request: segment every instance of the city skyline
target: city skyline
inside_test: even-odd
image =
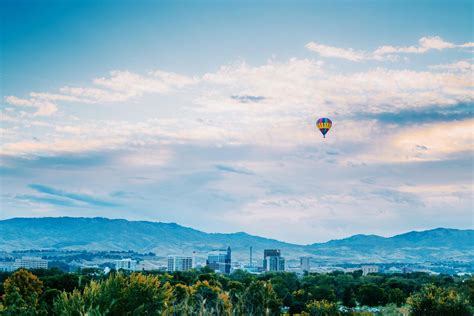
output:
[[[363,233],[389,236],[408,231],[441,227],[472,228],[473,134],[473,68],[472,3],[468,1],[436,2],[387,1],[383,2],[272,2],[145,2],[107,1],[61,2],[5,1],[0,4],[2,22],[1,77],[1,181],[0,218],[58,216],[125,218],[131,220],[174,222],[207,232],[244,232],[299,244],[320,242]],[[316,127],[316,119],[329,116],[334,124],[324,140]]]
[[[281,271],[289,267],[300,267],[303,271],[308,265],[302,264],[302,258],[309,258],[323,270],[327,271],[341,265],[351,266],[359,264],[375,264],[384,266],[405,265],[425,271],[453,273],[472,272],[472,237],[474,230],[438,229],[420,232],[410,232],[388,238],[372,235],[358,235],[339,240],[332,240],[325,243],[306,245],[296,245],[242,233],[232,234],[209,234],[197,231],[174,224],[143,222],[128,222],[124,220],[110,220],[98,218],[25,218],[0,221],[0,230],[5,233],[0,236],[4,256],[0,263],[0,269],[13,269],[15,259],[33,257],[46,259],[54,265],[66,271],[72,267],[93,268],[104,268],[104,264],[123,258],[118,264],[130,268],[130,259],[140,261],[138,269],[154,270],[166,267],[170,270],[182,270],[194,266],[198,268],[204,266],[229,274],[229,268],[235,264],[252,273],[266,270]],[[84,230],[88,234],[81,234]]]

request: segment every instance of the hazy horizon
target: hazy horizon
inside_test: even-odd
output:
[[[299,244],[320,242],[362,234],[386,236],[441,227],[473,229],[473,106],[474,102],[472,1],[427,2],[395,1],[349,3],[344,1],[256,2],[203,2],[89,1],[5,1],[0,4],[2,27],[0,88],[1,94],[0,219],[19,217],[95,217],[170,222],[207,232],[242,232]],[[315,125],[319,117],[329,117],[334,124],[324,140]]]

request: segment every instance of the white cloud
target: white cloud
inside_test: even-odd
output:
[[[1,151],[2,155],[7,156],[48,156],[57,154],[86,152],[96,150],[102,150],[118,148],[118,146],[125,143],[125,139],[115,138],[108,138],[104,139],[66,139],[50,140],[42,142],[34,141],[21,141],[2,144]]]
[[[413,149],[418,145],[431,144],[431,140],[423,142],[417,137],[419,144],[401,145],[387,132],[394,132],[373,121],[364,121],[364,128],[360,128],[360,123],[346,119],[336,120],[342,116],[350,116],[362,112],[367,113],[390,112],[439,104],[447,107],[462,102],[474,101],[471,77],[467,72],[456,73],[403,70],[390,70],[379,68],[363,72],[345,74],[329,71],[316,61],[305,59],[292,59],[287,62],[270,61],[265,65],[254,67],[244,63],[221,67],[217,72],[204,75],[199,86],[191,91],[188,96],[195,106],[187,108],[188,116],[168,118],[150,117],[137,122],[110,119],[106,120],[70,120],[66,123],[63,118],[52,125],[42,126],[49,135],[38,142],[30,142],[20,133],[17,140],[4,145],[2,153],[10,155],[46,155],[64,152],[78,152],[110,148],[114,149],[133,144],[189,144],[244,145],[283,147],[311,146],[320,136],[313,123],[320,115],[336,118],[334,127],[325,143],[332,144],[365,144],[369,138],[373,144],[381,143],[373,147],[388,147],[387,152],[375,153],[369,150],[367,161],[377,160],[386,162],[442,159],[450,154],[430,147],[430,151],[421,153]],[[48,108],[48,101],[36,99],[21,99],[11,96],[8,101],[20,107],[41,103],[45,106],[36,108],[42,114],[50,114],[56,107]],[[261,102],[255,103],[242,103],[230,97],[236,95],[264,96]],[[16,125],[29,122],[19,116],[3,113],[2,119]],[[358,156],[348,155],[344,161],[353,161]],[[453,152],[465,150],[464,145],[453,148]],[[84,97],[91,90],[78,92]],[[441,133],[433,139],[444,139]],[[144,157],[131,159],[136,162]],[[101,94],[98,98],[108,98]]]
[[[31,100],[19,98],[15,96],[8,96],[4,98],[6,103],[17,106],[33,106],[33,102]]]
[[[394,139],[394,145],[403,160],[407,158],[402,155],[408,155],[410,151],[420,146],[426,147],[426,152],[410,157],[417,160],[425,160],[442,159],[452,154],[457,153],[470,152],[474,147],[474,119],[464,121],[432,124],[425,126],[411,128],[409,133],[399,133]]]
[[[131,97],[132,96],[140,95],[146,92],[165,93],[169,92],[170,88],[170,85],[160,80],[155,80],[154,78],[146,77],[133,73],[126,71],[112,71],[109,78],[98,78],[94,80],[94,84],[103,87],[113,90],[127,93],[125,94]]]
[[[461,47],[466,48],[470,48],[474,47],[474,42],[468,42],[466,43],[458,46]]]
[[[151,72],[145,75],[138,74],[127,71],[111,71],[109,77],[94,78],[92,87],[72,87],[66,86],[59,89],[61,94],[45,92],[30,92],[28,100],[14,96],[8,96],[4,98],[8,104],[25,107],[34,107],[38,110],[33,114],[36,116],[49,116],[53,114],[57,111],[57,102],[71,102],[92,104],[99,103],[103,103],[124,102],[132,98],[141,96],[147,93],[166,94],[176,89],[181,89],[188,85],[194,84],[198,82],[197,78],[192,78],[174,73],[159,71]]]
[[[444,40],[440,37],[436,36],[432,37],[422,37],[419,41],[420,52],[425,52],[431,49],[441,50],[449,48],[453,48],[457,46],[459,46]]]
[[[472,73],[474,69],[474,65],[472,64],[471,60],[463,60],[448,64],[441,64],[429,66],[430,69],[437,70],[445,70],[453,72],[470,72]]]
[[[472,190],[473,188],[472,183],[465,183],[460,182],[456,183],[440,183],[406,186],[402,186],[398,189],[402,192],[406,192],[417,195],[423,203],[427,210],[435,208],[449,209],[450,216],[456,216],[463,217],[465,211],[464,210],[462,204],[470,200],[472,201]]]
[[[41,93],[36,92],[32,92],[31,91],[30,96],[34,101],[36,99],[41,100],[52,101],[56,102],[57,101],[74,102],[78,102],[81,100],[73,96],[67,95],[56,94],[40,92]]]
[[[287,241],[301,243],[312,243],[318,241],[326,241],[332,238],[339,238],[354,234],[362,227],[367,230],[374,232],[382,227],[386,230],[390,223],[399,221],[404,213],[398,211],[399,205],[404,203],[384,198],[383,194],[374,194],[368,187],[361,187],[356,191],[348,191],[341,187],[337,188],[329,184],[325,189],[317,190],[313,189],[313,194],[306,190],[298,190],[298,194],[269,196],[263,195],[254,201],[245,203],[238,211],[226,212],[224,218],[228,221],[243,228],[250,233],[276,238],[282,238]],[[297,227],[299,229],[285,232],[281,230],[282,224],[286,227]],[[339,193],[328,193],[335,190]],[[318,184],[315,179],[313,186]],[[366,202],[370,201],[370,205]]]
[[[5,96],[5,102],[12,105],[22,107],[29,107],[36,108],[36,110],[33,114],[33,116],[49,116],[53,114],[57,111],[57,106],[52,102],[34,98],[26,99],[22,99],[15,96]]]
[[[393,112],[435,105],[447,107],[463,102],[474,102],[474,96],[471,73],[467,71],[451,72],[452,67],[466,67],[464,63],[432,66],[435,71],[393,70],[378,68],[355,72],[344,72],[328,68],[319,60],[292,58],[283,62],[272,59],[263,65],[253,66],[246,63],[238,63],[222,66],[217,71],[205,74],[200,77],[190,77],[168,72],[156,71],[142,75],[126,71],[111,71],[110,76],[94,79],[92,87],[62,87],[58,93],[32,92],[27,100],[12,96],[4,98],[6,102],[18,108],[34,107],[36,116],[53,114],[58,109],[53,102],[82,102],[91,104],[121,102],[147,94],[169,94],[179,91],[187,106],[176,115],[165,117],[144,101],[133,104],[134,108],[147,115],[141,119],[133,121],[115,120],[114,111],[110,111],[110,118],[98,120],[70,119],[63,113],[44,127],[48,142],[41,146],[37,143],[33,145],[23,142],[31,134],[18,134],[17,145],[11,143],[6,147],[9,154],[33,154],[36,150],[42,154],[58,152],[58,148],[71,151],[90,150],[98,139],[107,148],[107,138],[111,139],[110,148],[118,148],[117,138],[124,147],[128,144],[181,144],[248,145],[285,147],[313,145],[316,137],[320,137],[314,125],[315,120],[323,115],[336,118],[334,127],[325,143],[365,143],[373,135],[377,134],[376,142],[380,140],[380,146],[387,143],[386,130],[374,121],[364,121],[364,128],[359,128],[358,123],[347,118],[362,113]],[[422,49],[441,49],[451,46],[439,38],[425,38],[419,42]],[[14,125],[21,124],[26,115],[4,111],[1,119]],[[260,102],[240,102],[234,95],[256,97]],[[403,155],[394,158],[391,153],[382,153],[383,161],[393,161],[403,159]],[[447,156],[433,152],[432,160]],[[390,145],[399,150],[394,140]],[[80,144],[91,142],[89,147]],[[355,59],[362,56],[355,52]],[[192,85],[192,89],[184,89]]]
[[[262,66],[252,67],[246,64],[239,64],[222,67],[216,72],[204,75],[204,82],[218,85],[218,88],[213,86],[203,91],[210,91],[197,97],[195,101],[205,111],[220,113],[232,112],[250,115],[294,116],[313,115],[347,114],[361,112],[378,112],[421,107],[435,104],[450,105],[474,100],[471,76],[467,73],[452,73],[405,70],[391,70],[380,68],[354,73],[343,73],[331,71],[322,67],[320,63],[310,60],[292,59],[285,63],[271,62]],[[265,98],[262,102],[242,104],[228,97],[235,94],[261,96]]]
[[[358,62],[370,60],[385,61],[383,60],[395,61],[399,59],[399,54],[418,54],[425,53],[431,50],[440,50],[456,48],[473,47],[473,43],[466,43],[458,45],[448,42],[437,36],[431,37],[423,37],[419,39],[417,46],[396,46],[388,45],[380,46],[372,52],[357,50],[350,48],[347,49],[329,46],[314,42],[309,42],[306,46],[306,48],[314,52],[319,53],[322,57],[337,58],[344,59],[355,62]]]
[[[119,165],[125,165],[131,167],[150,168],[162,166],[169,162],[173,157],[173,152],[167,149],[163,148],[151,148],[141,148],[141,150],[137,150],[131,151],[124,155],[119,158]]]
[[[34,116],[50,116],[56,112],[57,110],[57,106],[54,104],[49,102],[45,102],[43,103],[37,103],[37,110],[34,114]]]
[[[347,49],[340,48],[316,43],[317,42],[309,42],[306,46],[306,48],[314,52],[319,53],[322,57],[337,58],[345,59],[351,61],[358,62],[369,59],[369,55],[363,51],[356,51],[351,48]]]
[[[126,90],[116,92],[97,88],[85,87],[69,87],[67,86],[60,88],[60,92],[74,97],[78,100],[77,102],[87,103],[91,104],[96,103],[103,103],[124,102],[131,98],[134,94]]]
[[[389,54],[401,53],[410,54],[410,53],[417,54],[424,53],[430,50],[441,50],[451,48],[459,47],[459,46],[449,42],[444,41],[441,37],[436,36],[434,37],[424,37],[420,38],[418,42],[419,46],[382,46],[378,48],[373,52],[373,56],[381,56]]]
[[[447,159],[457,154],[466,155],[472,154],[472,148],[474,148],[474,137],[473,132],[474,124],[474,120],[469,119],[463,121],[427,124],[419,126],[411,126],[407,129],[400,130],[392,135],[372,140],[371,150],[352,157],[348,157],[346,161],[363,161],[367,163],[404,163],[430,161],[439,161]]]
[[[167,72],[159,70],[156,70],[151,72],[150,71],[149,75],[166,83],[171,87],[180,88],[182,88],[188,85],[192,85],[198,83],[199,79],[195,77],[190,77],[175,73],[171,72]]]
[[[195,84],[198,80],[182,75],[158,70],[150,72],[146,75],[142,75],[126,71],[114,71],[110,72],[110,78],[103,77],[95,79],[93,83],[98,86],[108,89],[110,91],[105,91],[97,89],[86,89],[82,91],[84,97],[89,98],[96,102],[102,102],[125,101],[133,97],[141,96],[146,93],[167,94],[175,89],[179,89],[189,85]],[[65,90],[81,96],[81,91],[69,88]]]

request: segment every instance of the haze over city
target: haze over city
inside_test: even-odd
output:
[[[239,231],[298,244],[320,242],[361,233],[389,236],[410,231],[442,227],[472,229],[473,210],[473,62],[472,3],[467,1],[439,2],[386,1],[340,2],[237,2],[146,2],[76,1],[53,2],[5,1],[0,4],[1,20],[1,177],[0,218],[25,217],[99,217],[171,222],[208,232],[235,232]],[[315,125],[319,117],[329,117],[334,124],[324,140]]]

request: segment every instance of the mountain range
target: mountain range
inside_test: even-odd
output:
[[[307,245],[298,245],[252,235],[243,232],[233,233],[207,233],[173,223],[138,221],[130,221],[122,219],[55,217],[45,217],[41,218],[16,218],[0,220],[0,251],[37,249],[80,250],[94,251],[103,250],[131,250],[139,252],[154,252],[162,257],[171,254],[190,254],[194,251],[202,256],[212,249],[231,247],[234,259],[244,261],[248,259],[249,247],[252,246],[255,259],[262,257],[263,249],[278,248],[287,259],[296,259],[300,256],[311,256],[320,262],[329,263],[349,263],[417,262],[431,262],[452,260],[474,262],[474,230],[465,230],[442,228],[423,231],[414,231],[390,237],[384,237],[373,235],[356,235],[343,239]]]

